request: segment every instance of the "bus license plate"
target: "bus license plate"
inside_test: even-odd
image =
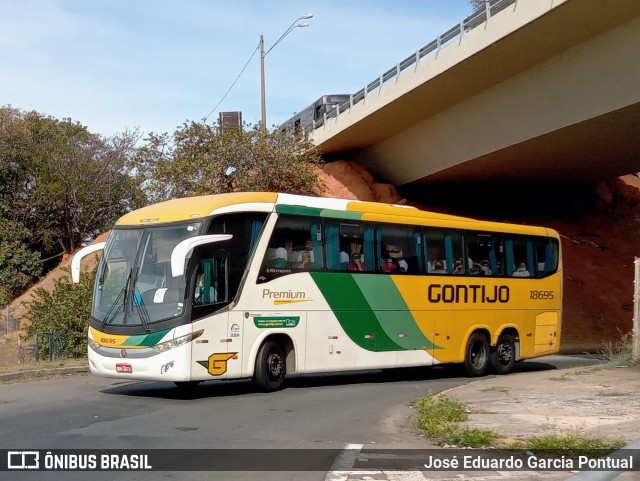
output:
[[[133,369],[132,365],[128,364],[116,364],[116,372],[121,373],[132,373]]]

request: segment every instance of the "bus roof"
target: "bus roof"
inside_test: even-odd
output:
[[[223,213],[250,211],[276,212],[346,219],[403,223],[423,225],[452,226],[463,228],[495,230],[538,235],[548,235],[555,231],[539,227],[484,221],[459,216],[419,210],[415,207],[355,200],[306,196],[278,193],[256,192],[240,192],[190,197],[166,201],[141,208],[124,215],[117,221],[116,226],[138,226],[160,224],[171,222],[192,220]]]
[[[117,221],[116,226],[124,225],[133,226],[159,224],[178,221],[193,220],[208,216],[220,209],[231,206],[238,206],[238,211],[242,211],[242,204],[269,204],[272,210],[278,196],[276,193],[230,193],[202,196],[188,197],[170,200],[141,208],[124,215]]]

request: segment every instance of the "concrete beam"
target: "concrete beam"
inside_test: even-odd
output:
[[[577,182],[588,182],[605,174],[618,175],[634,171],[640,150],[637,120],[640,107],[640,65],[636,61],[636,46],[640,44],[640,2],[629,0],[606,2],[591,0],[520,0],[515,3],[401,76],[314,133],[314,140],[324,154],[354,159],[381,177],[397,185],[490,177],[508,179],[523,175],[550,180],[572,174]]]

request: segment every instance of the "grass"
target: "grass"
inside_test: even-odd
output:
[[[535,436],[526,440],[524,448],[535,453],[543,453],[546,455],[563,455],[569,457],[574,457],[580,455],[595,457],[606,455],[623,447],[625,443],[621,441],[611,441],[601,437],[589,437],[574,433],[567,434],[551,434],[543,436]]]
[[[543,436],[534,436],[530,438],[514,442],[501,442],[502,438],[497,432],[490,430],[471,428],[462,424],[469,419],[468,415],[469,409],[465,404],[445,396],[434,396],[430,391],[426,396],[418,399],[411,404],[416,411],[414,422],[415,426],[428,438],[440,445],[451,445],[478,448],[492,446],[507,450],[525,450],[540,454],[572,456],[583,455],[595,457],[606,455],[623,447],[625,443],[621,441],[611,441],[601,437],[589,437],[577,433],[559,434],[551,434]]]
[[[467,408],[465,404],[445,396],[435,397],[430,393],[428,395],[415,401],[412,405],[417,413],[415,420],[416,427],[431,439],[442,445],[453,445],[475,447],[482,447],[491,445],[500,436],[494,431],[463,427],[459,424],[468,420]]]
[[[614,397],[627,396],[629,393],[618,391],[605,391],[607,392],[603,392],[596,394],[596,396],[605,397]]]
[[[626,333],[620,333],[620,338],[616,343],[611,342],[605,343],[602,349],[598,353],[601,358],[605,361],[606,365],[613,366],[625,366],[640,365],[640,359],[633,356],[633,334],[631,331]]]

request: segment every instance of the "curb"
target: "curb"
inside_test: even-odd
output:
[[[0,374],[0,382],[7,381],[18,380],[30,376],[43,376],[53,374],[63,374],[89,373],[89,366],[76,366],[74,367],[48,368],[34,369],[4,374]]]

